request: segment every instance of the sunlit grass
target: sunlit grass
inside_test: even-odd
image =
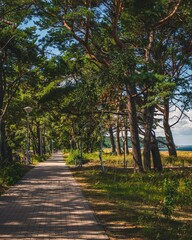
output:
[[[101,171],[98,153],[91,154],[89,163],[85,164],[82,169],[71,167],[74,175],[81,185],[85,194],[89,200],[93,208],[96,212],[100,220],[105,226],[110,237],[116,239],[157,239],[161,240],[168,239],[176,239],[180,240],[191,239],[192,215],[192,172],[191,168],[183,168],[179,161],[183,159],[186,164],[191,164],[192,153],[178,152],[178,157],[172,164],[168,160],[168,152],[161,153],[164,166],[171,167],[170,169],[166,169],[161,173],[150,172],[148,173],[133,173],[133,168],[123,168],[124,164],[124,155],[120,156],[112,155],[108,152],[104,150],[103,157],[106,169],[104,175]],[[177,193],[173,200],[173,212],[170,219],[166,218],[162,211],[164,204],[165,193],[163,186],[166,178],[177,186]],[[128,167],[133,166],[133,162],[131,154],[125,157],[128,162]],[[179,169],[174,167],[179,165]]]
[[[14,163],[6,166],[2,166],[0,169],[0,195],[5,192],[5,191],[8,187],[13,185],[19,181],[24,175],[36,165],[40,162],[42,162],[46,160],[50,155],[48,154],[41,157],[36,155],[33,155],[30,160],[32,164],[28,165],[26,165],[24,161],[19,163]]]
[[[183,166],[187,167],[188,166],[192,166],[192,152],[178,151],[177,152],[177,158],[170,158],[168,152],[166,151],[162,151],[161,154],[162,160],[164,164],[164,165],[175,166]]]
[[[161,155],[163,167],[185,167],[192,166],[192,152],[178,151],[177,152],[177,158],[169,157],[169,155],[167,151],[161,151],[160,153]],[[129,155],[124,156],[124,154],[120,155],[121,156],[111,154],[110,149],[104,149],[103,152],[103,161],[108,164],[113,165],[117,167],[124,167],[124,165],[125,163],[127,167],[133,167],[134,165],[131,149]],[[99,152],[94,152],[96,153],[86,154],[86,157],[91,159],[95,161],[99,161]]]
[[[23,177],[26,172],[28,172],[31,168],[31,166],[21,165],[17,164],[13,164],[11,165],[5,166],[0,169],[0,194],[2,194],[8,187],[9,186],[13,185]]]

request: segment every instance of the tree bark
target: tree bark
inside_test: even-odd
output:
[[[173,137],[170,125],[169,124],[169,103],[167,100],[164,105],[164,111],[163,115],[164,115],[163,123],[165,134],[166,139],[167,143],[168,150],[169,154],[169,156],[177,157],[177,153]]]
[[[119,120],[119,115],[117,115],[116,124],[116,145],[117,155],[121,155],[122,154],[120,142],[120,135]]]
[[[1,61],[0,64],[0,165],[2,165],[6,162],[11,162],[13,161],[12,154],[12,150],[8,144],[7,139],[6,132],[6,128],[4,120],[3,107],[4,96],[5,94],[6,84],[5,77],[3,73],[3,61]]]
[[[38,155],[41,156],[43,155],[42,150],[42,136],[41,127],[39,122],[37,122],[37,133],[38,145],[37,150],[38,148]]]
[[[73,127],[71,128],[70,139],[71,149],[74,150],[78,149],[77,148],[77,145],[75,139],[75,132]]]
[[[114,137],[112,124],[110,124],[109,129],[110,138],[111,146],[111,152],[114,153],[116,152],[116,149]]]
[[[136,105],[134,97],[135,93],[136,93],[135,88],[132,83],[127,83],[126,86],[127,93],[128,99],[128,105],[127,105],[130,128],[130,131],[132,147],[132,151],[135,168],[135,171],[140,170],[138,171],[143,172],[143,167],[141,155],[140,140],[139,138],[138,123],[136,108]]]
[[[1,121],[0,124],[0,153],[1,165],[8,163],[12,163],[13,161],[12,154],[12,150],[10,146],[8,145],[6,133],[5,125],[4,121]]]
[[[146,171],[151,170],[151,161],[150,152],[151,134],[153,124],[154,114],[154,108],[155,107],[151,106],[144,109],[143,119],[144,123],[144,131],[145,129],[144,138],[144,147],[143,154],[144,164],[144,168]]]
[[[155,134],[153,132],[151,135],[151,146],[150,144],[152,156],[154,169],[156,171],[162,171],[163,167],[162,168],[162,163],[160,154],[158,145]]]
[[[124,133],[125,137],[125,154],[128,155],[129,155],[129,148],[128,145],[129,147],[128,142],[128,132],[126,126],[125,127]]]

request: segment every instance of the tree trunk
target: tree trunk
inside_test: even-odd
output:
[[[134,97],[135,93],[136,93],[135,88],[131,83],[127,83],[126,86],[127,93],[128,97],[128,106],[127,104],[128,113],[130,128],[131,140],[132,146],[132,150],[133,158],[135,166],[135,171],[137,171],[137,169],[141,172],[143,172],[143,167],[141,155],[140,141],[139,136],[138,125],[137,118],[136,105]]]
[[[175,146],[173,137],[170,125],[169,124],[169,102],[167,101],[164,105],[164,115],[163,113],[164,117],[163,122],[165,134],[166,139],[167,143],[168,150],[169,154],[169,156],[177,157],[177,153],[176,148]]]
[[[121,155],[122,154],[120,140],[120,135],[119,120],[119,115],[117,115],[116,124],[116,143],[117,155]]]
[[[7,142],[7,138],[6,134],[5,125],[4,121],[1,121],[0,124],[0,153],[1,165],[5,164],[6,163],[12,163],[13,161],[12,154],[12,150],[10,146],[9,146]]]
[[[155,134],[151,134],[151,146],[150,144],[152,156],[154,168],[155,171],[162,171],[163,167],[162,168],[162,163],[160,154],[158,145]]]
[[[3,152],[2,154],[3,143],[4,139],[2,139],[1,128],[2,117],[3,109],[3,105],[4,93],[3,78],[3,67],[2,69],[3,64],[0,58],[0,165],[4,164],[3,163]]]
[[[8,163],[12,163],[13,161],[12,150],[7,141],[6,128],[4,119],[5,113],[6,112],[3,108],[5,93],[7,88],[6,77],[4,72],[4,68],[3,66],[5,62],[0,57],[0,165],[2,165],[7,162]]]
[[[93,152],[94,147],[92,146],[94,146],[93,139],[90,143],[90,153],[94,153]]]
[[[113,129],[112,124],[110,124],[109,129],[110,138],[111,146],[111,152],[114,153],[116,152],[115,139],[114,141]]]
[[[74,150],[78,149],[77,148],[77,145],[75,139],[75,133],[73,132],[75,132],[73,128],[74,127],[71,128],[70,139],[71,149]]]
[[[143,155],[144,163],[144,167],[146,171],[151,170],[151,161],[150,152],[151,134],[153,124],[154,112],[154,108],[152,105],[151,107],[146,107],[148,108],[144,109],[143,119],[144,125],[145,134],[144,132],[144,146]]]
[[[128,132],[126,126],[125,127],[124,133],[125,137],[125,154],[128,155],[129,155],[129,150],[128,145],[129,147],[128,142]]]
[[[39,122],[37,122],[37,134],[38,144],[37,142],[38,146],[37,150],[38,148],[38,155],[41,156],[43,155],[42,150],[42,136],[41,127]]]

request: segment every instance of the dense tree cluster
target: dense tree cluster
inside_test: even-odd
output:
[[[76,149],[83,147],[84,151],[91,152],[98,147],[100,132],[106,133],[110,136],[112,151],[122,155],[122,139],[124,147],[123,151],[129,154],[128,143],[128,133],[130,132],[131,147],[136,171],[150,170],[152,166],[157,170],[161,171],[162,167],[157,138],[154,130],[160,125],[165,130],[166,144],[171,157],[177,155],[169,121],[170,111],[173,107],[179,109],[181,114],[175,124],[179,121],[190,107],[192,82],[191,78],[192,24],[192,4],[190,0],[163,0],[159,1],[123,0],[98,0],[68,1],[24,0],[19,3],[3,0],[0,7],[0,94],[0,160],[2,165],[4,161],[12,161],[11,148],[15,152],[23,148],[25,136],[25,114],[22,108],[27,104],[35,108],[31,114],[31,139],[34,153],[41,154],[42,140],[51,146],[54,139],[57,146]],[[49,52],[54,52],[54,47],[59,54],[55,56]],[[37,35],[41,30],[45,36]],[[32,24],[28,28],[27,20]]]

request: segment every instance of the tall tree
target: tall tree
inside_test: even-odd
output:
[[[163,76],[165,73],[156,72],[156,67],[153,54],[157,33],[164,29],[169,28],[170,21],[177,21],[181,8],[187,4],[190,4],[190,1],[183,2],[179,0],[175,2],[171,1],[152,1],[150,0],[143,2],[137,0],[126,2],[121,0],[107,1],[94,1],[88,0],[83,2],[71,1],[70,3],[67,1],[58,2],[52,1],[47,2],[39,0],[32,0],[36,7],[39,18],[39,25],[45,29],[49,29],[49,37],[46,39],[48,44],[57,46],[61,51],[65,51],[71,45],[75,51],[80,51],[90,61],[94,61],[101,69],[116,73],[110,80],[111,84],[113,79],[120,84],[124,84],[127,96],[127,107],[129,119],[133,157],[137,168],[143,172],[143,166],[141,156],[139,133],[139,127],[138,96],[143,97],[144,93],[146,99],[142,104],[148,117],[150,113],[150,121],[145,121],[145,142],[144,161],[146,169],[150,168],[150,141],[153,122],[153,111],[154,107],[147,104],[151,97],[155,98],[156,91],[150,91],[158,86],[156,74],[151,74],[152,79],[139,83],[135,77],[135,71],[140,70],[145,74],[153,72]],[[164,75],[164,80],[163,84],[167,83]],[[165,35],[165,38],[169,35]]]
[[[6,134],[6,124],[7,114],[9,107],[15,96],[22,82],[26,81],[28,76],[29,70],[31,70],[33,66],[32,62],[36,57],[37,52],[37,48],[35,45],[36,38],[32,31],[35,29],[19,30],[19,24],[22,23],[27,16],[29,12],[28,11],[30,5],[25,1],[20,2],[14,1],[11,3],[8,1],[3,1],[1,2],[0,35],[0,101],[0,159],[1,163],[4,161],[12,161],[12,158],[10,146],[9,146]]]

